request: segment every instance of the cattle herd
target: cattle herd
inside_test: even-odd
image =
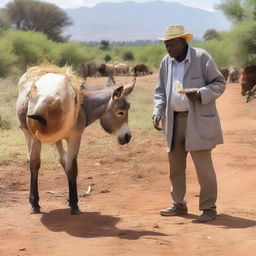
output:
[[[108,63],[104,63],[98,64],[93,61],[91,62],[85,62],[81,64],[80,69],[80,75],[85,79],[88,77],[106,76],[111,78],[114,83],[114,76],[141,76],[148,75],[152,74],[152,73],[146,64],[137,64],[131,68],[127,63],[116,62],[112,64]],[[223,75],[228,83],[241,83],[241,92],[242,96],[246,96],[246,102],[248,102],[255,98],[256,98],[256,65],[252,65],[245,68],[239,69],[235,67],[229,68],[220,68],[220,70]]]
[[[80,69],[80,75],[85,79],[88,77],[106,76],[110,77],[123,75],[124,76],[128,75],[127,76],[131,75],[135,76],[139,76],[152,74],[147,65],[143,64],[138,64],[133,67],[129,67],[129,64],[117,62],[113,64],[106,63],[98,64],[94,62],[85,62],[81,64]]]
[[[227,82],[232,83],[241,83],[241,94],[242,96],[246,96],[246,102],[248,102],[255,98],[256,98],[256,65],[252,65],[244,68],[239,69],[237,68],[220,68],[220,70],[223,75],[227,81]]]

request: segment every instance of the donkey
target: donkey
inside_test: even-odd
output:
[[[67,177],[69,189],[69,205],[71,208],[71,214],[76,215],[80,213],[78,205],[77,183],[76,182],[78,170],[77,163],[77,158],[79,151],[81,139],[84,129],[98,119],[100,119],[100,124],[107,133],[115,135],[119,144],[123,145],[130,142],[131,136],[131,132],[128,123],[128,112],[131,104],[127,101],[127,96],[131,93],[135,85],[135,80],[124,86],[120,86],[117,88],[106,88],[96,91],[89,91],[85,89],[81,89],[79,93],[81,100],[79,100],[70,81],[65,75],[53,73],[48,73],[41,76],[34,82],[30,82],[26,72],[21,78],[19,82],[19,94],[16,107],[18,117],[20,124],[19,126],[24,133],[28,148],[28,163],[31,177],[29,201],[32,207],[31,213],[40,213],[38,186],[38,174],[40,166],[40,159],[41,143],[48,143],[55,144],[60,157],[60,162],[64,169]],[[63,146],[63,140],[67,141],[67,151]]]

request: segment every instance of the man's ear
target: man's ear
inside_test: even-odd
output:
[[[134,78],[129,84],[125,86],[123,94],[126,96],[130,94],[133,90],[135,86],[136,80],[136,78]]]
[[[123,92],[124,88],[125,87],[121,86],[117,88],[113,91],[112,96],[112,100],[114,101],[118,100],[121,96]]]

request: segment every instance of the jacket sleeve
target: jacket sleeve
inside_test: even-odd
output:
[[[201,100],[202,104],[206,104],[210,103],[214,101],[220,96],[222,95],[224,91],[226,86],[226,82],[225,79],[219,70],[216,64],[213,59],[210,55],[206,55],[205,57],[207,57],[206,63],[204,69],[205,76],[205,80],[208,84],[203,87],[202,86],[199,90],[201,95]]]
[[[165,75],[164,64],[164,59],[161,63],[157,80],[156,85],[154,96],[154,106],[153,115],[158,115],[165,116],[166,104],[166,94],[164,80]]]

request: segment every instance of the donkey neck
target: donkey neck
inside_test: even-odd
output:
[[[112,93],[112,90],[106,89],[101,89],[103,90],[95,91],[86,91],[84,94],[84,98],[83,109],[85,113],[86,119],[85,127],[89,126],[91,124],[102,116],[107,111],[111,97]]]

